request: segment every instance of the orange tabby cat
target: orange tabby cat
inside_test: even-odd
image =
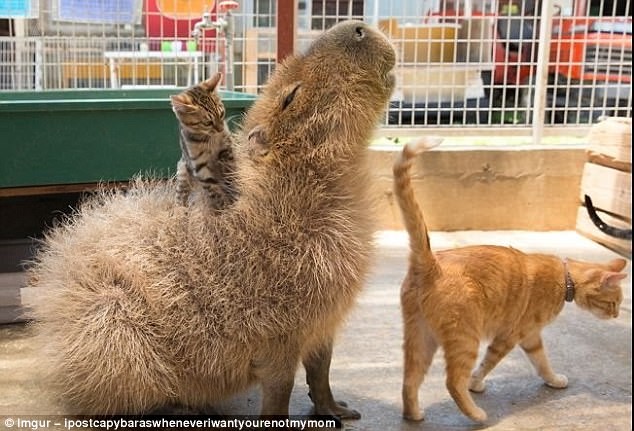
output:
[[[404,418],[421,421],[424,416],[419,407],[418,391],[438,346],[443,347],[446,364],[446,386],[461,411],[475,422],[485,422],[488,414],[474,403],[469,391],[481,392],[485,389],[484,378],[506,354],[519,344],[545,383],[553,388],[566,388],[567,377],[553,372],[542,343],[541,330],[556,318],[566,301],[572,302],[602,319],[617,317],[623,296],[619,281],[627,276],[622,271],[627,262],[623,259],[616,259],[604,265],[571,260],[563,260],[556,256],[543,254],[526,254],[512,248],[496,246],[471,246],[432,253],[423,215],[415,199],[409,170],[416,155],[440,143],[429,138],[416,144],[406,146],[393,168],[395,179],[395,192],[410,239],[409,269],[401,289],[401,302],[404,325],[404,378],[402,390]],[[486,354],[479,367],[470,375],[476,363],[481,340],[490,340]]]

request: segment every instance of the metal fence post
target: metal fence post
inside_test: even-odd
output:
[[[545,109],[548,79],[549,59],[551,35],[553,23],[553,11],[554,7],[553,0],[542,0],[541,7],[541,14],[539,30],[539,38],[536,75],[533,104],[532,127],[532,132],[533,144],[540,144],[543,136],[545,116]]]

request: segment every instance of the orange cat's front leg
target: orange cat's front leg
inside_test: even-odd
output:
[[[562,374],[556,374],[552,369],[544,348],[540,333],[536,333],[524,338],[520,345],[526,354],[539,375],[549,387],[561,389],[566,388],[568,384],[568,380],[566,376]]]

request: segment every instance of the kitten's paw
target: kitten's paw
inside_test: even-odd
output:
[[[468,416],[474,421],[479,423],[483,423],[487,421],[488,417],[486,412],[482,409],[476,407]]]
[[[485,380],[481,380],[473,379],[472,377],[469,388],[470,391],[478,393],[482,393],[486,389],[486,385],[484,381]]]
[[[568,385],[568,379],[565,375],[561,374],[555,374],[553,378],[545,381],[546,385],[553,388],[562,389],[567,387]]]
[[[414,411],[403,410],[403,418],[409,421],[423,421],[425,416],[424,411],[419,409],[417,409]]]

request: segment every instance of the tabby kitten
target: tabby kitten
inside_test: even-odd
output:
[[[589,217],[595,226],[600,230],[608,235],[618,238],[632,240],[632,229],[624,229],[611,226],[604,222],[598,215],[590,197],[588,195],[584,195],[585,204]]]
[[[404,418],[421,421],[425,415],[419,408],[418,391],[438,346],[443,347],[446,364],[446,387],[462,412],[476,422],[485,422],[488,414],[474,403],[469,391],[480,392],[485,389],[484,379],[503,357],[519,344],[542,379],[552,388],[566,388],[568,378],[552,370],[542,343],[541,330],[554,319],[563,308],[565,301],[572,302],[602,319],[617,318],[622,297],[619,281],[627,277],[622,271],[626,264],[625,259],[616,259],[604,264],[588,263],[545,254],[526,254],[513,248],[481,245],[453,249],[432,253],[422,212],[415,198],[409,170],[417,154],[439,143],[429,140],[406,146],[393,168],[395,179],[394,190],[410,240],[409,269],[401,287],[401,303],[404,326],[404,376],[402,392]],[[480,341],[491,340],[480,366],[471,374],[477,359]]]
[[[229,206],[236,200],[237,193],[233,183],[235,170],[233,140],[224,121],[225,110],[220,98],[215,90],[222,77],[222,73],[216,73],[213,77],[189,88],[178,94],[171,96],[172,107],[180,125],[180,146],[183,154],[177,165],[177,200],[186,205],[193,191],[203,191],[202,195],[214,209],[220,210]]]

